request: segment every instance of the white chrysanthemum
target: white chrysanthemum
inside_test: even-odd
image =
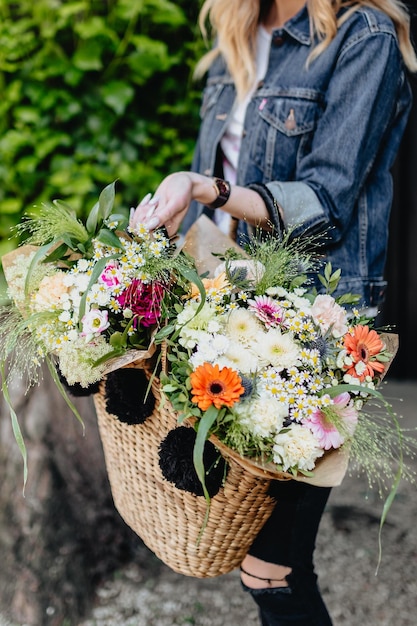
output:
[[[213,335],[211,340],[213,349],[216,350],[217,354],[223,354],[228,348],[230,344],[230,339],[226,336],[223,334],[217,333],[219,334]]]
[[[285,403],[281,403],[273,398],[261,397],[248,402],[243,401],[234,405],[233,412],[238,415],[240,423],[248,428],[251,433],[256,436],[260,436],[265,438],[270,437],[282,429],[283,423],[288,414],[288,407]]]
[[[307,427],[294,423],[289,429],[275,436],[275,442],[273,448],[273,456],[274,462],[282,466],[284,471],[286,471],[291,468],[296,468],[300,470],[313,470],[317,459],[324,455],[324,450],[321,449],[317,440],[313,434]]]
[[[91,276],[87,274],[78,273],[80,274],[74,274],[73,277],[74,278],[73,283],[74,287],[81,293],[85,292],[89,284]]]
[[[347,351],[344,349],[338,353],[336,360],[336,367],[339,369],[343,369],[343,367],[344,367],[347,354]]]
[[[177,328],[189,323],[191,320],[194,327],[201,325],[207,326],[208,321],[216,315],[215,310],[209,303],[205,303],[196,317],[196,312],[199,306],[197,302],[191,300],[186,302],[182,311],[177,315]]]
[[[259,367],[259,362],[256,355],[250,350],[244,346],[236,343],[231,343],[228,348],[216,361],[220,367],[230,367],[244,374],[249,374],[255,372]]]
[[[78,270],[81,272],[84,272],[88,270],[90,265],[89,261],[85,259],[80,259],[77,263]]]
[[[287,290],[282,287],[278,286],[274,286],[276,287],[268,287],[266,290],[266,294],[270,296],[277,296],[281,298],[287,297],[288,293]]]
[[[296,290],[293,292],[289,292],[287,295],[288,300],[290,300],[297,309],[304,312],[304,314],[309,314],[311,308],[311,304],[309,300],[302,295],[306,292],[303,290]]]
[[[213,334],[220,332],[221,328],[221,324],[219,318],[215,318],[208,321],[207,326],[207,332],[209,332]]]
[[[206,331],[204,331],[184,326],[178,339],[178,343],[184,347],[184,348],[193,350],[203,338],[206,334]]]
[[[179,337],[179,343],[185,347],[193,349],[202,337],[207,333],[213,334],[219,332],[221,328],[220,322],[216,319],[216,310],[207,302],[197,314],[196,313],[200,303],[193,301],[188,301],[185,305],[183,311],[178,314],[177,321],[177,326],[180,330]]]
[[[230,347],[230,340],[225,335],[219,334],[213,335],[209,333],[201,334],[198,341],[198,345],[193,355],[191,356],[190,361],[194,368],[195,368],[204,363],[204,362],[215,363],[218,358]]]
[[[265,361],[263,362],[270,364],[274,367],[281,368],[287,368],[299,364],[299,348],[295,342],[291,333],[283,333],[278,329],[274,328],[258,336],[257,341],[256,348],[260,357]]]
[[[246,345],[253,341],[260,330],[260,326],[255,316],[246,309],[242,308],[238,308],[231,311],[230,312],[227,319],[227,332],[232,341]]]

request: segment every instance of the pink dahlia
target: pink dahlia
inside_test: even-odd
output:
[[[345,442],[345,435],[352,435],[355,429],[358,418],[358,414],[356,410],[350,403],[350,398],[349,393],[345,392],[333,398],[333,404],[315,411],[311,416],[303,421],[313,433],[319,442],[320,446],[325,450],[333,448],[338,448]]]
[[[117,299],[123,310],[129,309],[134,315],[138,316],[133,325],[135,328],[139,325],[146,327],[153,326],[161,316],[161,304],[164,293],[164,287],[159,283],[146,283],[134,278],[128,288],[124,290],[122,294]]]
[[[268,296],[263,295],[261,296],[257,296],[252,300],[247,301],[249,305],[248,309],[254,312],[257,318],[268,328],[279,326],[284,321],[284,311],[277,303],[274,299]]]

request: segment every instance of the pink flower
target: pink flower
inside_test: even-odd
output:
[[[90,338],[96,334],[100,334],[109,327],[108,316],[107,310],[92,309],[84,315],[82,319],[83,329],[80,335]]]
[[[266,328],[276,327],[282,323],[284,319],[284,311],[276,302],[273,298],[264,295],[262,296],[257,296],[252,300],[248,300],[249,310],[254,312],[257,318],[265,324]]]
[[[350,403],[350,398],[349,393],[345,392],[333,398],[333,404],[320,410],[316,410],[313,415],[303,421],[304,424],[308,426],[319,442],[320,446],[325,450],[333,448],[338,448],[344,443],[345,439],[344,434],[352,435],[355,429],[358,418],[358,414],[356,410]],[[339,423],[342,427],[343,433],[340,432],[337,427]]]
[[[100,275],[98,280],[103,283],[108,287],[113,287],[119,285],[121,281],[121,273],[118,268],[117,263],[113,262],[109,262],[106,266],[101,275]]]
[[[324,335],[329,329],[334,337],[342,337],[348,331],[346,310],[336,303],[333,297],[329,295],[325,295],[321,294],[316,297],[311,309],[311,313],[314,320],[320,327]]]
[[[161,315],[161,304],[164,293],[164,287],[159,283],[146,283],[134,278],[129,286],[117,299],[122,308],[130,310],[135,315],[141,319],[134,321],[133,325],[136,329],[139,324],[144,327],[149,327],[156,323]]]

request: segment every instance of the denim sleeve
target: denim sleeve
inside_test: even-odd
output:
[[[384,167],[392,165],[397,147],[393,146],[390,155],[389,134],[396,122],[396,116],[408,109],[410,102],[409,91],[404,84],[405,79],[401,56],[396,40],[390,33],[378,31],[371,34],[367,32],[364,36],[356,38],[342,49],[326,94],[326,107],[317,125],[310,151],[298,164],[295,182],[272,181],[266,185],[283,210],[284,227],[295,226],[294,237],[306,231],[326,231],[326,236],[336,242],[340,240],[349,225],[354,207],[366,181],[381,153],[381,149],[385,150]]]

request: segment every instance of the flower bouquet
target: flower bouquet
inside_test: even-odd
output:
[[[226,456],[240,459],[253,473],[274,479],[294,479],[322,486],[334,486],[341,483],[350,460],[365,469],[371,482],[380,481],[385,476],[395,481],[396,471],[392,460],[401,458],[401,447],[404,443],[395,417],[377,387],[385,374],[397,350],[397,336],[372,328],[373,321],[354,307],[359,299],[353,294],[335,295],[341,273],[327,265],[319,276],[323,293],[318,293],[310,278],[317,273],[317,262],[308,252],[309,242],[292,241],[289,232],[281,242],[272,237],[253,239],[245,250],[230,249],[220,255],[222,261],[211,278],[203,278],[204,292],[194,284],[182,301],[165,332],[168,349],[168,368],[161,375],[161,388],[165,399],[178,414],[180,423],[193,424],[197,432],[192,457],[204,493],[208,501],[211,495],[205,484],[210,472],[203,460],[205,442],[209,437]],[[164,476],[187,489],[182,468],[162,461]],[[371,415],[365,409],[378,401],[387,411]],[[165,445],[180,448],[181,432],[178,428],[177,437]]]
[[[142,365],[150,359],[155,351],[154,336],[159,327],[164,324],[165,310],[172,308],[172,301],[182,298],[189,280],[185,278],[193,267],[192,261],[176,249],[161,229],[149,234],[141,225],[132,230],[129,225],[129,213],[125,211],[114,212],[115,188],[114,183],[104,189],[85,222],[77,219],[75,212],[58,200],[38,208],[17,227],[18,234],[26,236],[25,244],[2,258],[10,302],[2,310],[0,329],[0,347],[4,395],[9,401],[8,384],[15,376],[28,378],[28,386],[38,381],[40,364],[45,360],[57,385],[77,417],[81,418],[67,394],[68,389],[76,395],[97,391],[99,382],[108,374],[130,364]],[[26,453],[17,418],[10,404],[14,429],[26,464]],[[5,372],[6,360],[10,370]]]

